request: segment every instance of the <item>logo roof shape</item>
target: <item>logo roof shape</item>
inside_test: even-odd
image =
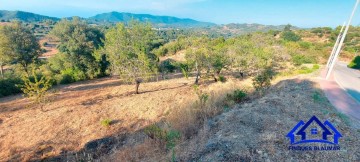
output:
[[[313,116],[296,134],[296,135],[300,135],[302,136],[302,140],[306,140],[306,134],[305,130],[314,122],[318,125],[323,129],[322,135],[323,135],[322,139],[325,140],[327,140],[327,136],[332,134],[320,120],[315,116]]]
[[[341,133],[337,131],[335,127],[327,120],[324,123],[324,124],[315,116],[313,116],[309,121],[305,123],[305,122],[301,120],[287,135],[286,137],[290,138],[291,145],[292,144],[309,143],[313,143],[317,142],[321,143],[338,144],[338,140],[341,136],[342,137]],[[314,122],[318,125],[323,129],[322,139],[315,139],[307,140],[306,137],[306,129]],[[333,135],[334,139],[334,142],[328,141],[327,138],[328,135]],[[295,139],[295,135],[301,135],[301,141],[296,142]],[[325,126],[327,126],[331,129],[329,130],[329,129]],[[335,133],[332,133],[330,130],[331,130]],[[298,131],[296,130],[301,129]]]

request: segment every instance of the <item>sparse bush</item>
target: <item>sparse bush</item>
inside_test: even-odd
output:
[[[158,125],[154,124],[152,124],[144,129],[144,133],[150,137],[152,139],[158,140],[160,142],[165,144],[166,148],[167,149],[169,150],[174,148],[178,139],[180,139],[180,132],[176,130],[170,130],[168,131],[159,127]]]
[[[290,31],[287,31],[283,32],[281,36],[284,40],[289,41],[291,41],[296,42],[301,40],[301,37],[294,33],[295,32]]]
[[[200,89],[199,91],[199,87],[198,85],[194,85],[194,90],[198,97],[198,101],[196,103],[196,108],[201,110],[201,109],[205,108],[206,104],[207,100],[208,102],[209,96],[209,95],[205,93],[203,93]]]
[[[324,100],[320,92],[316,91],[314,92],[312,97],[315,102],[322,102]]]
[[[292,60],[294,64],[294,65],[299,66],[303,64],[316,63],[315,61],[316,61],[315,59],[308,56],[299,54],[295,54],[294,56],[293,54]]]
[[[316,64],[311,68],[306,67],[302,67],[300,68],[302,69],[296,70],[295,74],[309,74],[314,72],[320,68],[320,66]]]
[[[356,56],[349,64],[348,67],[351,68],[356,69],[360,69],[360,56]]]
[[[109,127],[111,124],[112,120],[108,119],[105,119],[101,121],[101,125],[105,127]]]
[[[258,91],[262,91],[269,88],[271,85],[271,80],[272,80],[274,76],[274,72],[273,70],[268,68],[268,69],[265,70],[253,78],[253,85],[257,92]]]
[[[238,90],[236,90],[231,94],[227,94],[227,99],[231,100],[237,103],[239,103],[245,100],[247,96],[246,92],[242,90],[236,89]]]
[[[227,81],[227,79],[223,76],[219,76],[220,83],[221,82],[223,83]]]
[[[179,63],[178,66],[181,70],[182,73],[187,80],[189,76],[188,74],[189,70],[189,65],[184,63]]]
[[[40,104],[45,102],[46,100],[46,95],[47,91],[51,88],[51,80],[43,76],[42,76],[39,80],[38,75],[37,76],[34,68],[32,71],[32,77],[28,76],[29,75],[24,75],[22,79],[24,83],[24,85],[18,85],[27,97],[31,98],[35,101],[33,102]]]
[[[312,69],[316,70],[320,69],[320,66],[318,64],[314,64],[312,68]]]

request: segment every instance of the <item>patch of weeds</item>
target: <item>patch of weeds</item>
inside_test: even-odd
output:
[[[108,119],[105,119],[101,121],[101,125],[105,127],[110,127],[112,120]]]
[[[253,78],[253,85],[256,90],[257,91],[262,93],[264,90],[268,89],[271,85],[271,81],[273,78],[275,74],[273,70],[271,68],[267,68],[259,74]]]
[[[318,64],[314,64],[312,68],[313,70],[317,70],[321,68],[320,67]]]
[[[197,106],[197,108],[201,109],[205,108],[206,104],[207,100],[208,102],[209,96],[209,95],[205,93],[203,93],[200,89],[199,91],[199,87],[198,85],[194,85],[193,87],[195,92],[198,97],[198,101],[196,102]]]
[[[228,80],[223,76],[219,76],[219,78],[220,82],[224,83]]]
[[[296,74],[309,74],[314,72],[318,70],[320,67],[319,65],[315,64],[315,66],[314,64],[312,68],[304,67],[300,68],[302,69],[296,70]]]
[[[225,105],[223,109],[224,112],[226,112],[230,111],[230,107],[227,105]]]
[[[171,149],[173,149],[175,147],[176,143],[180,138],[180,132],[176,130],[171,130],[167,132],[166,135],[166,148],[170,150]]]
[[[231,94],[227,94],[227,99],[231,100],[237,103],[243,102],[246,98],[247,97],[247,93],[245,91],[237,89],[238,90],[236,90]]]
[[[144,131],[145,134],[152,139],[154,139],[160,141],[161,143],[165,143],[166,149],[170,150],[174,148],[177,142],[180,138],[180,132],[176,130],[170,130],[168,131],[159,127],[158,125],[154,124],[145,128]]]
[[[325,99],[319,91],[315,91],[312,96],[314,102],[324,102],[325,100]]]

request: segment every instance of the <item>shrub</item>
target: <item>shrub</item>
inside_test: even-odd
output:
[[[242,90],[236,89],[238,90],[236,90],[231,94],[227,94],[227,98],[237,103],[239,103],[243,101],[244,101],[244,100],[247,96],[246,92]]]
[[[320,66],[318,64],[314,64],[312,68],[312,69],[316,70],[320,69]]]
[[[105,119],[101,121],[101,125],[105,127],[109,127],[111,124],[112,120],[108,119]]]
[[[165,144],[166,148],[169,150],[174,148],[178,139],[180,139],[180,132],[176,130],[170,130],[168,131],[161,128],[157,125],[156,124],[152,124],[144,129],[144,133],[152,139],[155,139]]]
[[[265,70],[253,78],[253,85],[257,92],[258,91],[263,91],[264,89],[268,89],[271,85],[271,80],[273,79],[274,75],[274,74],[273,70],[268,68],[268,69]]]
[[[316,60],[315,59],[308,56],[299,54],[295,54],[294,56],[293,54],[292,60],[294,64],[294,65],[299,66],[303,64],[314,63],[315,63]]]
[[[227,81],[227,79],[223,76],[219,76],[219,78],[220,82],[224,82],[223,83]]]
[[[301,40],[301,37],[294,33],[295,32],[290,31],[287,31],[283,32],[281,36],[284,40],[289,41],[291,41],[296,42]]]
[[[35,101],[34,102],[39,104],[45,102],[45,99],[47,91],[51,88],[51,80],[43,76],[39,79],[38,74],[37,76],[34,69],[32,72],[32,77],[25,75],[22,79],[24,83],[24,85],[18,85],[27,97],[31,98]]]
[[[57,82],[60,84],[69,84],[75,82],[75,80],[73,79],[71,75],[67,74],[63,74],[61,75],[62,74],[58,75]]]
[[[189,70],[189,65],[184,63],[180,63],[179,62],[178,67],[181,69],[182,73],[187,80],[189,76],[188,74]]]
[[[68,69],[61,71],[61,73],[59,77],[58,75],[57,82],[60,84],[67,84],[83,80],[87,79],[86,78],[86,76],[82,71],[73,69]]]
[[[360,56],[356,56],[349,64],[348,67],[351,68],[356,69],[360,69]]]
[[[199,87],[198,85],[194,85],[194,87],[193,87],[195,92],[198,97],[198,101],[196,101],[196,108],[200,109],[200,110],[204,108],[205,108],[206,104],[207,100],[208,102],[209,96],[209,95],[205,93],[203,93],[200,89],[199,91]]]
[[[177,67],[173,64],[176,64],[175,60],[169,59],[167,59],[160,63],[159,68],[160,72],[165,73],[173,73],[176,69]]]
[[[5,96],[17,94],[22,92],[21,89],[17,86],[15,85],[21,85],[25,83],[19,78],[17,78],[13,77],[15,78],[1,79],[0,80],[0,97],[4,97]]]

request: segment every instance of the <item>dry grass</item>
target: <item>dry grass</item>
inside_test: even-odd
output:
[[[46,158],[55,156],[69,152],[75,152],[81,150],[89,142],[116,134],[120,134],[136,132],[149,125],[158,122],[162,119],[184,107],[188,107],[195,102],[197,98],[192,87],[193,82],[193,78],[188,79],[176,79],[158,82],[147,83],[140,85],[140,91],[145,92],[138,95],[133,94],[134,85],[121,85],[119,81],[115,78],[106,78],[97,80],[81,82],[56,88],[49,98],[50,102],[43,107],[45,111],[41,111],[37,105],[32,105],[29,100],[18,95],[0,99],[0,117],[1,121],[0,128],[0,159],[20,161],[23,160],[32,160]],[[213,96],[220,96],[228,90],[232,90],[233,86],[241,87],[238,81],[234,82],[229,82],[224,84],[220,83],[213,84],[205,82],[201,88],[205,91],[214,93]],[[110,127],[105,127],[100,124],[103,119],[108,119],[112,121]],[[174,125],[177,129],[181,129],[182,125],[187,127],[187,123],[182,124],[179,122],[178,125]],[[188,122],[179,118],[178,121]],[[212,105],[217,103],[208,103]]]

